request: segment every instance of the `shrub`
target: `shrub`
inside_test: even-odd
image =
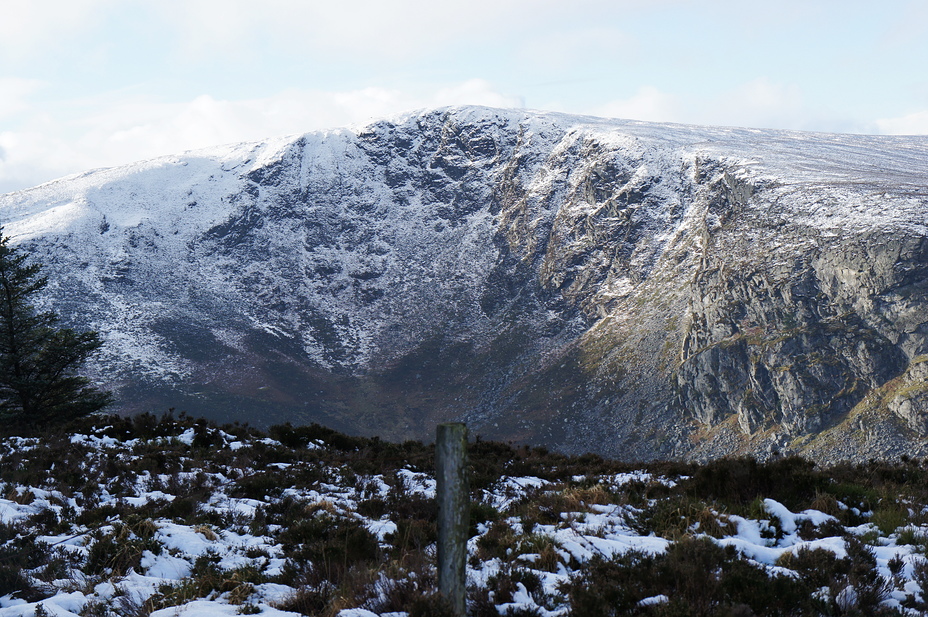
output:
[[[379,569],[378,578],[375,584],[375,596],[364,606],[379,614],[386,613],[404,612],[423,595],[429,595],[437,586],[436,570],[423,553],[410,553],[402,556],[402,560],[392,560]]]
[[[538,569],[550,572],[557,572],[560,561],[560,556],[558,552],[559,544],[552,538],[544,534],[530,534],[520,538],[515,552],[521,555],[528,554],[534,554],[539,557],[534,561],[534,566]]]
[[[279,496],[283,489],[284,483],[279,473],[269,472],[259,472],[250,475],[244,476],[238,479],[230,493],[231,497],[259,500],[265,500],[269,496]]]
[[[919,586],[921,590],[921,598],[920,600],[911,594],[907,595],[904,605],[908,608],[924,611],[928,610],[928,560],[924,559],[919,559],[913,563],[913,579]]]
[[[874,611],[890,592],[890,584],[878,573],[876,558],[872,549],[853,536],[847,536],[845,540],[846,548],[851,565],[847,578],[856,593],[856,603],[858,608],[865,612]]]
[[[385,540],[393,545],[398,552],[414,551],[420,551],[437,541],[437,524],[438,508],[436,500],[417,495],[404,496],[399,491],[391,490],[386,501],[386,514],[397,526],[396,532],[387,536]]]
[[[909,513],[907,508],[897,503],[882,504],[871,516],[871,521],[884,535],[888,535],[894,532],[900,527],[904,526],[908,521]]]
[[[218,566],[219,556],[212,553],[206,553],[196,559],[189,577],[177,583],[159,586],[158,594],[149,600],[148,609],[155,610],[182,605],[196,599],[207,597],[213,592],[228,593],[228,602],[233,605],[244,605],[254,591],[254,586],[266,582],[264,574],[254,566],[248,565],[225,571]]]
[[[501,569],[499,573],[489,578],[487,588],[492,591],[495,604],[512,603],[516,592],[520,583],[535,600],[544,600],[538,596],[544,591],[541,579],[536,573],[529,569],[521,567],[507,567]]]
[[[302,585],[293,594],[281,601],[274,603],[274,607],[282,611],[293,612],[303,615],[321,615],[332,600],[333,590],[330,585],[324,584],[317,586]]]
[[[635,530],[645,534],[652,532],[665,538],[676,539],[697,533],[719,538],[736,533],[737,529],[724,513],[720,513],[703,501],[684,496],[658,501],[644,510],[634,523]]]
[[[727,505],[732,512],[736,512],[758,498],[773,498],[795,511],[805,509],[817,495],[828,487],[827,477],[815,471],[815,464],[799,457],[787,457],[763,464],[752,458],[723,458],[698,467],[690,478],[682,483],[682,489],[693,497],[717,502]]]
[[[829,519],[818,525],[813,524],[808,518],[798,522],[797,533],[801,539],[808,541],[817,539],[843,536],[846,533],[844,528],[836,519]]]
[[[501,514],[496,508],[489,504],[481,501],[472,501],[469,510],[469,536],[477,535],[477,529],[479,524],[484,524],[499,520]]]
[[[157,528],[151,520],[130,518],[124,523],[115,523],[109,532],[96,531],[91,534],[93,542],[90,548],[85,566],[88,573],[100,575],[124,576],[132,569],[138,569],[144,552],[149,551],[157,555],[161,553],[161,545],[154,537]]]
[[[632,551],[610,559],[594,558],[561,589],[570,602],[571,615],[601,615],[606,617],[642,614],[638,603],[644,598],[665,595],[670,601],[652,608],[652,614],[691,617],[728,614],[781,615],[797,615],[812,614],[809,591],[801,582],[785,576],[768,576],[764,570],[742,558],[730,547],[724,548],[705,538],[685,538],[669,546],[666,553],[654,556]]]
[[[784,552],[777,561],[777,565],[797,572],[802,580],[807,581],[811,588],[815,589],[831,586],[835,580],[844,580],[850,571],[851,564],[847,558],[838,558],[833,552],[823,548],[814,548],[802,547],[794,552]]]
[[[413,601],[408,610],[408,617],[455,617],[456,615],[451,604],[439,593],[432,593],[421,596]]]
[[[325,580],[337,587],[354,568],[363,568],[382,559],[378,540],[358,520],[333,517],[328,513],[320,513],[282,532],[279,538],[284,547],[287,560],[284,571],[283,582],[302,584],[316,583],[316,589]]]
[[[503,520],[492,524],[487,532],[478,538],[475,556],[477,563],[496,558],[505,560],[515,550],[518,540],[514,531],[508,521]]]
[[[916,552],[924,553],[928,552],[928,534],[921,529],[909,526],[902,529],[899,533],[896,541],[897,545],[911,545]]]
[[[658,594],[653,586],[655,569],[655,557],[636,551],[630,551],[609,559],[596,555],[586,565],[586,566],[558,588],[567,597],[570,607],[570,615],[585,616],[617,617],[632,614],[640,600]]]

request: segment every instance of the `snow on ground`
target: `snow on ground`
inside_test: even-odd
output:
[[[112,516],[96,525],[72,524],[68,532],[36,538],[70,558],[71,567],[58,578],[43,584],[49,597],[30,603],[11,593],[0,597],[0,617],[104,615],[94,607],[107,607],[119,614],[181,588],[195,578],[194,572],[208,562],[226,578],[222,589],[210,589],[151,612],[152,617],[208,617],[256,613],[272,617],[298,614],[277,608],[299,591],[295,587],[273,582],[288,566],[277,527],[255,523],[267,510],[285,502],[315,512],[356,520],[382,544],[398,531],[399,521],[386,516],[359,514],[359,504],[366,499],[384,499],[399,485],[410,499],[432,500],[436,491],[432,475],[405,467],[389,475],[338,475],[345,470],[315,468],[316,475],[327,479],[305,487],[288,487],[264,499],[234,496],[233,470],[213,463],[211,470],[186,470],[171,476],[143,470],[120,489],[101,482],[97,495],[70,496],[38,486],[6,485],[0,499],[0,524],[26,524],[47,510],[61,514],[66,508],[77,521],[91,506],[168,504],[186,497],[182,492],[168,493],[171,477],[197,481],[212,488],[200,511],[227,517],[231,526],[194,525],[163,517],[141,522]],[[501,614],[515,610],[532,610],[547,617],[567,615],[570,607],[551,601],[582,565],[595,557],[608,558],[632,551],[652,555],[665,553],[673,541],[642,530],[634,524],[641,511],[628,504],[585,502],[578,496],[573,509],[559,512],[553,520],[527,523],[522,509],[529,498],[575,491],[576,495],[594,494],[575,488],[595,480],[619,490],[633,483],[672,487],[685,478],[657,476],[641,471],[594,478],[577,474],[566,484],[530,476],[501,478],[484,494],[483,503],[498,510],[502,517],[494,525],[508,525],[517,537],[515,563],[535,573],[542,589],[532,593],[519,581],[509,599],[496,605]],[[817,528],[838,522],[834,517],[814,509],[794,512],[769,497],[761,502],[761,517],[725,516],[733,532],[710,540],[722,546],[731,546],[772,575],[796,575],[782,565],[784,555],[812,549],[825,549],[839,559],[847,555],[846,540],[838,535],[807,540],[800,537],[803,524]],[[883,604],[900,610],[907,596],[917,597],[922,591],[914,579],[916,566],[925,560],[916,547],[902,542],[900,532],[880,535],[872,523],[846,529],[870,542],[880,577],[898,582]],[[93,576],[81,570],[98,544],[111,534],[122,542],[148,541],[137,565],[123,575]],[[482,538],[491,532],[490,524],[480,524],[469,542],[468,582],[481,587],[512,568],[511,556],[480,559]],[[133,448],[169,442],[73,434],[69,442],[104,460],[130,460]],[[239,454],[251,448],[281,446],[274,440],[251,440],[216,431],[220,443],[214,451]],[[407,613],[393,611],[376,614],[370,604],[342,610],[338,617],[401,617]],[[0,463],[37,445],[27,440],[8,439],[0,453]],[[313,465],[295,460],[266,464],[264,468],[287,474],[303,473]],[[260,571],[263,583],[236,584],[233,572]],[[170,441],[184,448],[195,442],[198,433],[191,427]],[[657,595],[640,600],[642,607],[670,602],[666,595]],[[928,537],[928,528],[910,528],[908,538]],[[697,524],[691,525],[690,534],[705,537]],[[260,473],[260,469],[241,469],[245,476]],[[321,442],[311,442],[310,452],[323,448]]]

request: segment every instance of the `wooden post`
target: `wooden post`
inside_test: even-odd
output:
[[[438,425],[436,445],[436,472],[438,511],[438,575],[439,591],[449,602],[456,616],[465,617],[466,611],[465,593],[466,589],[466,547],[469,525],[469,484],[467,474],[467,429],[464,423],[448,423]]]

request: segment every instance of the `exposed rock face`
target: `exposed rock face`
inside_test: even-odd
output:
[[[919,437],[928,437],[928,356],[919,356],[912,361],[908,369],[897,381],[896,387],[891,389],[887,405],[890,410],[906,421],[911,429],[917,433]]]
[[[119,395],[121,410],[161,412],[169,407],[254,423],[319,421],[340,429],[395,438],[430,437],[437,421],[464,420],[480,435],[633,458],[803,451],[826,459],[922,453],[928,433],[928,239],[928,140],[672,126],[465,107],[433,111],[367,127],[200,152],[76,176],[0,198],[5,232],[35,253],[52,280],[46,301],[75,324],[100,330],[108,346],[92,371]]]

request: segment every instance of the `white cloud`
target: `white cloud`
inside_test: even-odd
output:
[[[701,96],[665,91],[652,86],[640,87],[632,97],[615,101],[589,109],[588,113],[601,116],[660,122],[674,122],[699,125],[732,126],[802,130],[819,130],[839,132],[864,132],[869,128],[837,114],[811,108],[806,102],[801,89],[797,85],[780,83],[761,77],[741,84],[729,90]]]
[[[604,25],[600,26],[563,30],[543,31],[529,39],[519,50],[519,57],[523,63],[544,66],[549,70],[563,70],[573,66],[582,65],[593,59],[599,60],[605,58],[620,59],[627,62],[633,60],[638,48],[638,42],[621,29]]]
[[[659,122],[667,122],[686,121],[681,114],[679,103],[674,96],[663,92],[652,86],[643,86],[630,98],[611,102],[597,107],[591,110],[591,114],[608,117]]]
[[[880,133],[896,135],[928,135],[928,110],[924,110],[896,118],[878,119],[876,123]]]
[[[741,126],[761,128],[768,127],[801,129],[813,123],[814,117],[804,106],[801,90],[795,85],[775,83],[766,78],[757,78],[730,90],[706,97],[689,96],[684,100],[681,95],[669,93],[652,86],[643,86],[630,98],[611,102],[590,110],[596,115],[659,122],[677,122],[695,124]]]
[[[38,53],[46,53],[51,49],[56,50],[67,44],[69,40],[87,29],[89,24],[98,19],[104,9],[115,4],[115,0],[46,0],[34,1],[3,2],[0,24],[0,55],[10,58],[22,58]]]
[[[855,118],[844,108],[835,105],[823,106],[821,101],[816,106],[808,100],[799,84],[777,82],[765,77],[760,77],[723,92],[703,104],[699,112],[698,123],[702,124],[842,133],[864,133],[873,131],[873,125],[859,117]]]
[[[341,0],[337,2],[294,0],[39,0],[3,3],[0,32],[0,191],[20,188],[67,173],[211,145],[358,123],[412,109],[443,105],[476,104],[500,107],[522,106],[518,94],[525,94],[534,107],[642,120],[822,130],[879,130],[883,132],[927,133],[925,113],[884,119],[866,126],[880,101],[865,103],[816,83],[797,65],[787,72],[749,45],[751,32],[768,33],[771,18],[787,32],[792,24],[814,24],[827,10],[791,0],[784,5],[745,8],[720,0],[697,5],[690,0],[576,0],[569,6],[559,0]],[[910,1],[908,17],[895,25],[915,47],[925,28],[923,2]],[[728,26],[733,37],[714,40],[691,39],[700,29],[689,20],[706,17]],[[918,81],[918,53],[906,53],[912,64],[898,63]],[[903,95],[874,87],[887,99],[904,105]],[[493,80],[465,79],[476,74]]]
[[[897,47],[904,47],[914,43],[920,47],[924,44],[925,35],[928,35],[928,7],[923,0],[910,0],[900,9],[895,12],[896,18],[889,28],[882,33],[882,42],[886,45]]]
[[[267,45],[287,50],[324,49],[331,53],[353,56],[402,57],[422,53],[464,40],[479,41],[505,30],[527,27],[538,18],[559,10],[555,0],[450,0],[443,2],[428,0],[396,0],[389,2],[374,0],[342,0],[338,2],[307,2],[300,0],[265,0],[259,3],[248,0],[165,0],[154,6],[164,21],[181,33],[183,46],[197,54],[237,54],[256,45]]]
[[[70,145],[52,137],[41,131],[2,131],[0,135],[0,192],[6,192],[37,184],[76,170],[71,166],[76,157]]]
[[[480,79],[472,79],[460,84],[438,90],[425,106],[472,105],[478,105],[501,108],[522,107],[523,105],[521,98],[498,93],[490,82]]]
[[[746,83],[734,91],[734,102],[754,110],[781,112],[783,110],[789,110],[798,109],[802,104],[802,93],[797,85],[776,83],[765,77],[761,77]]]
[[[206,95],[181,103],[166,103],[144,98],[129,98],[113,95],[89,101],[74,102],[71,108],[94,110],[70,117],[36,116],[18,129],[0,133],[0,191],[16,190],[64,175],[96,167],[109,166],[226,143],[259,140],[269,137],[370,122],[375,119],[415,109],[439,106],[476,104],[498,107],[520,106],[518,98],[499,93],[488,81],[475,79],[424,92],[408,92],[375,87],[339,92],[288,90],[270,97],[236,101],[222,100]]]
[[[173,153],[183,150],[239,141],[260,140],[271,136],[301,133],[311,130],[360,124],[415,108],[470,104],[509,107],[518,105],[518,100],[498,93],[487,81],[471,80],[419,96],[397,90],[373,87],[350,91],[337,92],[290,90],[265,98],[238,101],[218,100],[206,94],[184,104],[162,104],[143,102],[119,105],[82,121],[93,130],[84,137],[88,147],[102,147],[108,159],[122,161]]]
[[[515,45],[539,32],[564,29],[570,22],[597,23],[616,18],[628,9],[645,6],[651,8],[682,3],[687,0],[574,0],[569,7],[559,0],[406,0],[342,0],[334,2],[295,0],[163,0],[150,6],[169,29],[179,32],[181,46],[191,55],[199,57],[205,54],[214,56],[243,55],[264,46],[291,51],[324,50],[329,54],[370,60],[408,58],[455,48],[477,55],[488,42],[494,46],[509,42]],[[580,34],[555,35],[557,45],[572,47],[584,41],[581,29]],[[604,41],[586,37],[586,44],[613,46],[616,40],[611,36]],[[615,30],[598,26],[586,29],[588,34],[615,34]]]
[[[743,84],[727,92],[723,93],[704,110],[705,123],[766,128],[770,127],[800,129],[805,128],[809,121],[809,114],[805,107],[801,90],[797,85],[774,82],[764,76]]]
[[[44,84],[39,80],[18,78],[14,77],[0,77],[0,119],[9,117],[27,110],[30,108],[29,97]]]

